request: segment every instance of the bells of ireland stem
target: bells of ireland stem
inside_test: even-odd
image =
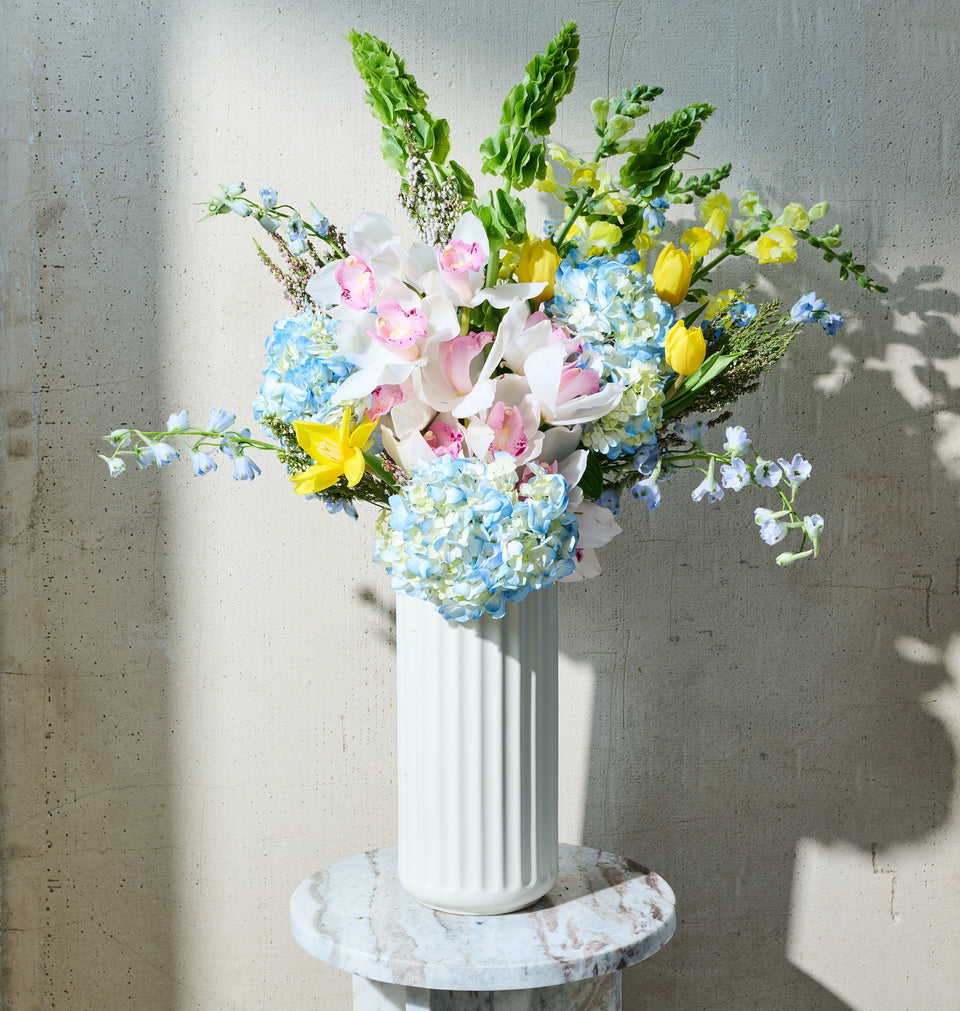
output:
[[[517,273],[518,282],[525,283],[539,281],[544,282],[544,287],[540,293],[531,297],[531,301],[538,305],[552,298],[556,274],[560,264],[560,256],[550,239],[539,239],[529,238],[520,251]]]
[[[691,375],[703,364],[706,351],[706,343],[700,327],[687,328],[682,320],[675,323],[668,332],[665,342],[665,357],[668,365],[680,376]]]
[[[657,259],[653,272],[653,281],[655,292],[660,299],[674,307],[678,306],[686,296],[692,277],[694,260],[691,254],[674,246],[672,242],[664,246]]]

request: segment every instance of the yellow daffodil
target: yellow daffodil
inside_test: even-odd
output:
[[[658,297],[675,308],[685,297],[690,284],[693,270],[693,257],[688,253],[675,247],[672,242],[663,247],[654,266],[653,277],[654,288]]]
[[[541,240],[530,237],[521,249],[517,266],[517,278],[521,283],[539,281],[546,283],[543,289],[539,294],[531,297],[531,301],[539,304],[553,297],[554,282],[560,262],[560,257],[552,242],[548,239]]]
[[[665,357],[668,365],[680,376],[691,375],[703,364],[706,351],[706,343],[701,328],[695,327],[688,329],[681,319],[670,328],[665,341]]]
[[[297,493],[303,495],[321,492],[335,484],[342,475],[346,478],[348,486],[353,487],[361,480],[365,469],[363,450],[369,446],[376,422],[366,420],[351,431],[351,410],[345,407],[341,427],[313,422],[294,421],[298,442],[316,463],[303,472],[291,476]]]

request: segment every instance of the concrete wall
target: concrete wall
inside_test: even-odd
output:
[[[589,100],[641,82],[665,85],[668,109],[706,97],[719,107],[700,144],[703,168],[732,160],[734,187],[760,186],[774,204],[829,199],[852,245],[891,288],[886,298],[867,298],[811,255],[773,279],[786,301],[814,288],[849,319],[835,340],[811,332],[737,416],[772,454],[808,453],[815,465],[808,497],[828,519],[822,560],[779,571],[743,504],[693,505],[679,488],[657,513],[628,509],[624,535],[603,553],[604,577],[562,592],[562,836],[642,859],[676,886],[682,923],[667,950],[626,974],[626,1009],[956,1009],[960,830],[955,769],[960,728],[960,554],[956,534],[960,447],[959,258],[956,238],[958,26],[951,0],[720,4],[707,0],[464,5],[446,1],[331,3],[2,0],[0,263],[3,353],[3,994],[8,1009],[341,1009],[348,1006],[348,979],[310,959],[288,937],[285,907],[295,884],[328,861],[392,841],[395,821],[391,606],[388,579],[370,562],[372,515],[353,523],[294,500],[278,469],[243,487],[222,472],[196,481],[187,466],[110,480],[96,455],[100,435],[122,424],[149,427],[180,407],[248,409],[259,374],[263,336],[286,306],[253,255],[254,227],[234,217],[199,224],[196,206],[220,181],[272,186],[301,207],[312,200],[340,224],[368,207],[401,218],[342,35],[354,24],[392,41],[452,127],[456,156],[476,171],[476,144],[494,128],[503,94],[566,18],[581,23],[583,70],[554,133],[577,150],[590,148]]]

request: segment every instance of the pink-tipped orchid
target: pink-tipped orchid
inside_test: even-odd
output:
[[[406,310],[398,302],[389,300],[380,302],[377,307],[377,318],[373,329],[368,329],[368,333],[388,349],[407,359],[417,356],[416,343],[426,337],[427,329],[427,321],[422,311],[416,305]]]
[[[401,386],[396,384],[380,384],[371,393],[371,405],[366,414],[370,420],[376,420],[388,413],[396,406],[404,402],[406,395]]]
[[[595,373],[581,376],[580,372],[592,372],[564,362],[565,352],[561,345],[555,344],[537,350],[528,355],[524,363],[524,373],[532,392],[539,401],[543,419],[550,425],[584,424],[596,420],[614,409],[623,397],[624,386],[614,383],[609,383],[601,387]]]
[[[352,254],[337,262],[334,271],[334,277],[339,288],[341,304],[357,310],[368,310],[373,301],[377,290],[373,272],[369,265],[359,257]]]
[[[461,239],[453,238],[446,246],[437,249],[437,258],[440,271],[446,273],[462,274],[470,271],[479,272],[484,268],[488,255],[478,242],[466,242]]]
[[[470,418],[467,424],[467,442],[471,455],[488,460],[498,451],[509,452],[519,464],[539,458],[544,436],[540,429],[540,407],[523,377],[508,374],[494,380],[494,398],[491,408]]]
[[[436,419],[423,434],[424,440],[437,456],[447,455],[455,458],[461,455],[465,432],[459,424],[452,424]]]

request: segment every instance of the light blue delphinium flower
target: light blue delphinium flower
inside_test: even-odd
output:
[[[648,231],[656,231],[661,229],[665,226],[666,220],[663,212],[668,209],[670,205],[668,201],[662,197],[658,197],[651,201],[648,207],[644,208],[643,215],[643,219],[645,227]]]
[[[725,489],[739,491],[749,484],[751,477],[749,468],[742,458],[736,457],[728,464],[722,464],[720,468],[722,485]]]
[[[788,461],[780,457],[777,462],[782,470],[784,479],[790,484],[792,488],[796,488],[808,478],[813,470],[811,464],[807,461],[799,453],[794,455],[792,461]]]
[[[723,498],[724,494],[723,490],[717,483],[715,479],[715,459],[711,458],[706,475],[699,485],[695,488],[691,495],[693,501],[698,502],[706,496],[709,502],[716,502]]]
[[[311,221],[311,225],[321,237],[326,237],[329,232],[329,219],[323,214],[311,203],[310,207],[312,212]]]
[[[703,437],[706,430],[706,424],[702,421],[698,421],[691,425],[687,425],[680,423],[674,423],[673,430],[675,434],[699,449],[703,449]]]
[[[191,451],[191,459],[195,476],[202,476],[218,468],[212,457],[211,454],[200,451]]]
[[[822,327],[827,334],[832,337],[836,335],[837,331],[844,325],[844,320],[840,315],[835,313],[826,312],[820,317],[819,321]]]
[[[607,509],[615,516],[619,515],[620,511],[620,505],[621,493],[619,489],[605,489],[597,499],[597,505]]]
[[[121,457],[107,457],[104,455],[98,454],[106,463],[109,469],[109,473],[113,477],[119,476],[125,472],[125,463]]]
[[[184,431],[189,427],[188,414],[188,410],[183,410],[169,416],[167,422],[167,429],[168,433],[175,433]]]
[[[233,475],[234,480],[243,481],[252,480],[261,473],[260,468],[249,458],[241,453],[236,453],[232,455],[234,468]]]
[[[775,488],[779,482],[782,476],[782,472],[779,466],[772,461],[764,459],[758,456],[756,465],[754,468],[754,479],[758,485],[762,487]]]
[[[802,296],[791,309],[791,319],[796,323],[808,322],[819,318],[820,314],[826,311],[826,303],[817,297],[816,292],[810,292],[809,294]]]
[[[264,188],[260,190],[260,197],[262,205],[268,209],[275,209],[278,201],[278,195],[276,190],[271,188]]]
[[[174,447],[164,442],[156,442],[150,444],[146,451],[151,453],[158,467],[162,467],[170,465],[180,458]]]
[[[802,525],[805,532],[810,538],[813,545],[814,554],[818,552],[820,536],[824,526],[824,519],[818,514],[813,514],[804,517]]]
[[[752,443],[744,428],[740,426],[730,426],[726,428],[726,440],[723,445],[724,451],[735,458],[744,456],[750,448]]]
[[[741,300],[733,303],[728,306],[726,311],[730,320],[735,326],[740,327],[745,326],[755,318],[757,314],[757,307],[753,304],[746,303]]]
[[[773,545],[783,540],[789,530],[780,520],[786,512],[776,512],[759,506],[755,511],[755,521],[759,526],[762,539],[769,545]]]
[[[630,488],[631,495],[638,501],[642,501],[647,505],[648,509],[653,509],[659,507],[661,500],[661,494],[656,475],[637,481]]]
[[[236,419],[236,414],[228,414],[228,412],[222,409],[212,409],[208,426],[209,430],[221,433],[229,429]]]

